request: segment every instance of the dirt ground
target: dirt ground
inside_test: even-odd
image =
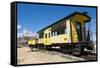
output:
[[[18,65],[23,64],[35,64],[48,63],[63,62],[68,62],[79,61],[83,61],[91,59],[89,60],[95,60],[96,59],[96,55],[91,55],[93,56],[89,55],[85,55],[84,57],[84,55],[80,57],[67,54],[62,53],[57,51],[53,51],[52,49],[52,51],[44,50],[39,50],[35,48],[34,48],[32,52],[31,49],[29,47],[25,46],[26,47],[18,47],[17,50],[17,59]]]
[[[81,57],[71,56],[73,55],[64,54],[59,52],[51,51],[43,50],[33,49],[33,51],[31,51],[29,47],[20,47],[22,48],[17,48],[17,61],[19,65],[22,64],[36,64],[40,63],[38,64],[43,63],[48,63],[61,62],[66,62],[79,61],[84,61],[85,59]]]

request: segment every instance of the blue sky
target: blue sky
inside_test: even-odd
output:
[[[18,26],[17,24],[18,28],[18,33],[21,33],[22,32],[24,27],[29,31],[34,32],[36,32],[43,28],[44,28],[49,25],[66,16],[76,11],[79,12],[87,12],[90,17],[91,17],[91,21],[90,24],[91,22],[91,27],[92,27],[94,28],[90,28],[94,31],[95,31],[96,14],[96,8],[86,7],[76,7],[72,6],[74,7],[70,6],[56,6],[52,5],[54,6],[48,5],[44,5],[30,4],[19,3],[17,6],[18,7],[17,10],[17,19],[18,23],[17,21]]]

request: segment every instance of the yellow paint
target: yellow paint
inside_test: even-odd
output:
[[[80,15],[78,14],[74,16],[73,19],[74,20],[75,20],[81,23],[87,23],[84,21],[89,20],[89,18],[83,15]]]
[[[49,28],[45,30],[44,33],[44,45],[51,45],[51,37],[50,39],[51,35],[51,28]],[[49,38],[49,34],[50,32],[50,36]],[[47,38],[46,36],[47,33]]]
[[[40,38],[39,40],[38,38],[38,43],[40,44],[44,44],[44,38]]]
[[[28,45],[35,45],[39,42],[35,39],[32,39],[28,41]]]
[[[78,41],[78,36],[76,28],[76,21],[81,23],[81,24],[85,22],[85,21],[89,19],[83,15],[78,15],[78,14],[74,16],[73,15],[72,20],[67,19],[66,21],[67,33],[68,34],[63,34],[55,36],[51,36],[51,27],[48,28],[44,30],[44,38],[40,39],[39,39],[38,43],[43,43],[45,45],[50,45],[54,43],[71,43],[71,33],[70,24],[71,22],[72,32],[72,39],[73,43],[79,42]],[[50,36],[49,38],[49,34],[50,32]],[[47,33],[47,38],[46,36]],[[34,42],[33,43],[34,45]]]
[[[70,20],[68,19],[67,18],[66,23],[67,35],[66,37],[67,39],[66,43],[71,43],[71,39],[70,30]]]
[[[62,35],[52,36],[51,39],[51,43],[55,44],[58,43],[67,43],[68,41],[68,35],[66,34],[60,34]]]
[[[36,44],[36,40],[32,40],[31,43],[31,44],[35,45]]]
[[[71,23],[72,29],[72,41],[75,42],[73,43],[78,42],[78,37],[76,27],[76,23],[72,21]]]
[[[28,43],[28,45],[31,45],[31,40],[29,40]]]
[[[83,26],[86,20],[87,20],[89,19],[85,16],[81,15],[75,15],[72,19],[71,25],[72,27],[72,41],[74,42],[78,42],[78,35],[80,34],[77,34],[76,23],[76,21],[80,23],[82,26],[83,27],[85,26]]]
[[[67,33],[66,34],[62,34],[55,36],[51,36],[50,40],[51,44],[62,43],[70,43],[71,42],[70,31],[70,20],[67,20],[65,21],[66,25],[66,29]],[[47,32],[49,32],[48,30]]]

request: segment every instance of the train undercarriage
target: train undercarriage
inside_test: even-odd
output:
[[[63,53],[67,54],[80,55],[84,54],[85,49],[86,50],[90,50],[91,52],[94,48],[94,45],[92,41],[88,41],[84,42],[72,43],[60,43],[48,45],[40,44],[33,45],[29,45],[31,49],[32,52],[33,50],[33,48],[37,48],[39,50],[50,50],[54,48],[55,49],[61,50]]]

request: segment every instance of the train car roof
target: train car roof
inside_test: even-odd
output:
[[[91,19],[87,14],[87,12],[79,13],[81,12],[75,12],[59,20],[48,26],[38,31],[37,33],[39,33],[52,26],[66,19],[70,19],[72,17],[77,14],[82,15],[83,15],[89,18],[89,20],[87,21],[85,22],[91,21],[90,20]]]

